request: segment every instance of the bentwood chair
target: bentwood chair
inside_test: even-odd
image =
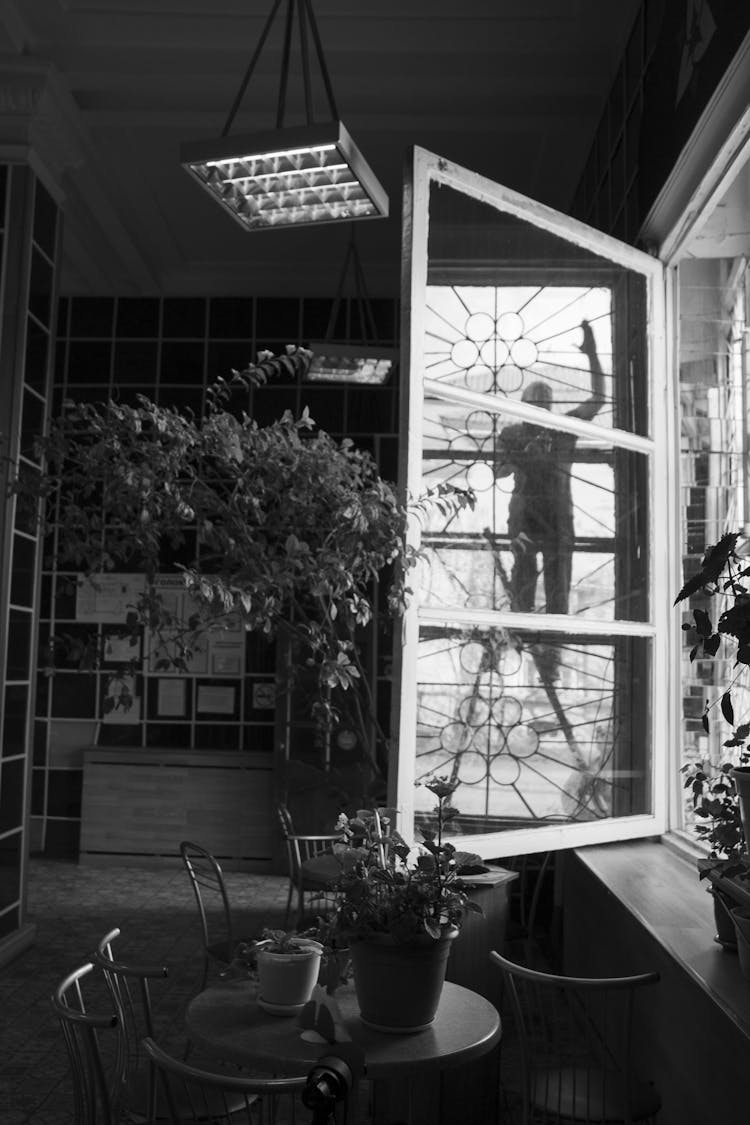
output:
[[[185,841],[180,843],[180,851],[197,903],[202,931],[204,958],[201,991],[205,988],[211,963],[226,968],[232,960],[236,948],[240,941],[246,940],[235,933],[232,911],[221,866],[210,852],[198,844]]]
[[[168,969],[162,965],[143,965],[127,964],[114,958],[113,944],[121,935],[118,927],[107,933],[100,942],[94,955],[94,962],[102,971],[127,1039],[128,1049],[127,1104],[129,1111],[150,1122],[156,1119],[156,1084],[153,1069],[139,1047],[143,1036],[154,1036],[154,1030],[150,982],[167,979]]]
[[[341,862],[333,855],[332,844],[342,840],[341,834],[334,833],[310,835],[295,833],[292,818],[286,805],[279,802],[277,809],[287,853],[289,885],[284,928],[289,928],[293,897],[296,891],[297,901],[294,928],[300,928],[305,910],[305,893],[313,899],[323,899],[331,891],[342,872]]]
[[[520,1104],[520,1125],[571,1123],[622,1125],[655,1121],[662,1100],[653,1084],[636,1079],[631,1062],[632,1017],[636,992],[660,979],[655,972],[615,978],[586,978],[561,976],[518,965],[492,950],[489,957],[502,973],[514,1021],[505,1038],[502,1057],[503,1091],[509,1110]]]
[[[324,1073],[322,1082],[316,1082],[308,1076],[264,1078],[209,1072],[188,1064],[164,1052],[153,1039],[147,1037],[144,1041],[144,1049],[157,1071],[173,1125],[210,1121],[215,1125],[293,1125],[304,1122],[336,1123],[346,1120],[346,1096],[351,1085],[351,1074],[337,1069]]]
[[[156,1072],[142,1045],[144,1038],[154,1038],[155,1028],[151,996],[151,982],[167,980],[169,970],[163,965],[137,965],[114,959],[113,943],[120,937],[120,930],[115,928],[103,937],[94,956],[94,962],[102,970],[127,1039],[128,1058],[126,1106],[130,1125],[143,1121],[150,1123],[169,1119],[169,1110],[156,1080]],[[214,1098],[209,1100],[209,1107],[222,1113],[226,1101]],[[200,1061],[204,1069],[225,1073],[220,1064]],[[236,1110],[242,1108],[242,1100],[229,1098],[229,1104]],[[178,1100],[177,1107],[185,1117],[188,1107],[183,1100]]]
[[[72,1073],[75,1125],[118,1125],[125,1102],[128,1065],[127,1044],[123,1026],[110,997],[92,962],[87,962],[66,976],[54,991],[51,1001],[62,1030]]]

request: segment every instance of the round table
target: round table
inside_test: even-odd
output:
[[[436,1017],[430,1027],[417,1033],[399,1034],[379,1032],[364,1025],[361,1020],[354,990],[349,986],[337,990],[336,997],[346,1030],[355,1044],[363,1049],[367,1079],[397,1078],[396,1072],[408,1067],[409,1073],[455,1066],[486,1054],[499,1042],[501,1034],[500,1018],[494,1006],[482,996],[461,986],[446,981]],[[186,1022],[191,1040],[209,1053],[239,1064],[265,1066],[281,1073],[304,1073],[328,1049],[328,1045],[310,1043],[302,1038],[296,1016],[281,1017],[269,1014],[257,1005],[257,986],[254,982],[231,980],[206,989],[190,1001],[186,1014]]]

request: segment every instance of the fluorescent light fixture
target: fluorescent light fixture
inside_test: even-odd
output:
[[[182,145],[180,157],[183,166],[235,221],[248,231],[388,216],[388,197],[342,123],[332,122],[291,127],[250,135],[227,136],[212,142],[190,142]]]
[[[369,385],[381,385],[385,383],[398,357],[398,348],[358,342],[343,344],[324,340],[311,342],[309,346],[313,353],[312,361],[304,377],[307,381],[322,382],[344,382]]]

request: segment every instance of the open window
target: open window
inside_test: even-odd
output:
[[[404,623],[397,761],[390,775],[405,834],[433,809],[432,794],[416,784],[435,774],[455,779],[462,845],[489,858],[653,834],[663,829],[666,708],[663,692],[669,612],[665,568],[653,563],[666,548],[660,533],[667,515],[668,458],[662,267],[658,261],[424,150],[417,149],[404,198],[403,480],[412,498],[444,483],[474,490],[475,506],[447,516],[435,510],[409,531],[422,553]]]

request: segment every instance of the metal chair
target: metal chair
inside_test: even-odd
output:
[[[119,927],[107,932],[100,942],[94,955],[94,962],[102,971],[128,1042],[127,1109],[150,1122],[166,1116],[163,1112],[157,1113],[157,1093],[154,1069],[141,1050],[140,1044],[143,1037],[154,1035],[150,982],[156,980],[166,980],[169,970],[163,965],[134,965],[115,960],[112,944],[120,937]]]
[[[304,897],[306,893],[319,899],[331,892],[342,871],[340,861],[332,853],[332,843],[342,841],[342,834],[330,833],[326,834],[306,835],[295,833],[292,818],[286,805],[279,802],[277,809],[287,852],[289,888],[285,916],[284,928],[288,929],[294,893],[296,889],[297,907],[294,926],[299,929],[304,915]]]
[[[93,962],[87,962],[66,976],[54,991],[51,1001],[62,1030],[70,1063],[73,1081],[74,1119],[76,1125],[118,1125],[127,1093],[128,1053],[124,1027],[104,986],[97,993]]]
[[[249,1125],[293,1125],[298,1122],[328,1123],[344,1122],[347,1116],[346,1097],[352,1085],[352,1074],[345,1062],[337,1058],[322,1060],[306,1076],[265,1078],[208,1072],[177,1059],[163,1051],[152,1038],[146,1038],[143,1045],[158,1074],[171,1115],[172,1125],[184,1125],[188,1122],[204,1122],[208,1119],[215,1125],[245,1122]],[[320,1066],[328,1061],[331,1066]]]
[[[205,988],[211,963],[217,963],[223,967],[228,966],[240,941],[249,940],[235,934],[231,908],[221,867],[217,860],[209,851],[197,844],[183,840],[180,845],[180,853],[189,877],[198,907],[202,931],[204,956],[201,991]]]
[[[567,977],[517,965],[492,950],[489,957],[502,973],[509,995],[517,1043],[510,1029],[502,1050],[503,1092],[509,1105],[520,1103],[522,1125],[569,1123],[628,1125],[638,1122],[654,1122],[662,1101],[652,1083],[637,1080],[633,1073],[631,1054],[632,1019],[635,994],[641,987],[655,983],[659,978],[656,972],[613,978]],[[519,1058],[514,1058],[514,1045]]]
[[[548,851],[542,853],[525,855],[503,859],[503,866],[518,873],[518,879],[512,886],[510,899],[511,913],[506,929],[504,947],[506,951],[528,965],[534,965],[539,958],[541,945],[547,950],[555,945],[555,935],[551,930],[555,927],[546,925],[540,927],[538,921],[539,910],[543,898],[551,889],[556,853]]]
[[[128,1054],[126,1108],[130,1118],[150,1123],[169,1119],[169,1109],[156,1081],[156,1072],[152,1062],[143,1049],[142,1043],[145,1038],[155,1038],[155,1027],[152,1007],[150,981],[167,980],[168,968],[161,965],[135,965],[114,959],[113,944],[120,936],[120,930],[115,928],[103,937],[94,956],[94,962],[102,971],[127,1039]],[[205,1070],[226,1074],[225,1068],[214,1061],[201,1061],[198,1065]],[[209,1099],[210,1110],[223,1111],[225,1100]],[[184,1119],[189,1108],[182,1099],[178,1099],[177,1107]],[[244,1103],[237,1097],[228,1100],[234,1111],[241,1109]]]

